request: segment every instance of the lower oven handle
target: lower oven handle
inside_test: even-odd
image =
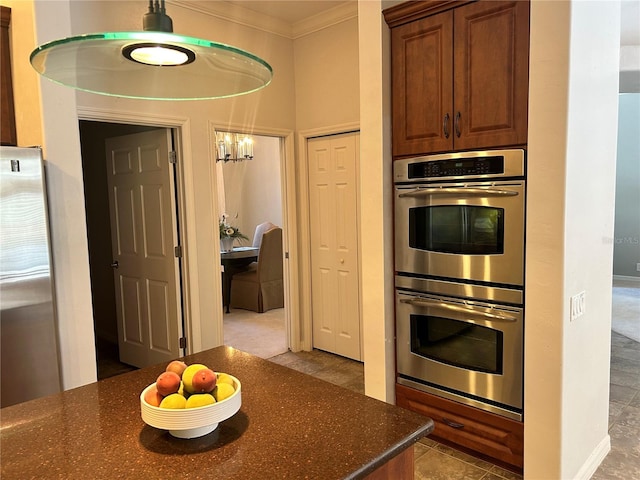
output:
[[[449,194],[472,195],[483,195],[490,196],[488,195],[505,196],[517,196],[519,192],[515,191],[490,188],[486,189],[469,187],[446,187],[442,188],[419,188],[398,194],[398,197],[402,198],[405,197],[419,197],[437,194]]]
[[[413,298],[401,299],[399,302],[421,307],[434,307],[477,316],[488,318],[493,320],[508,321],[517,321],[516,317],[495,314],[486,312],[482,312],[468,308],[437,301]]]

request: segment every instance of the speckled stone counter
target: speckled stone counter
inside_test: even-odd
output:
[[[164,364],[128,373],[54,395],[12,406],[0,410],[0,455],[2,479],[205,479],[322,479],[363,478],[409,448],[419,439],[432,431],[433,423],[429,418],[359,394],[293,370],[228,347],[220,347],[185,357],[187,363],[202,363],[215,370],[230,373],[242,381],[242,407],[236,415],[220,423],[217,429],[203,437],[187,440],[172,437],[168,432],[148,426],[141,419],[139,393],[164,370]]]

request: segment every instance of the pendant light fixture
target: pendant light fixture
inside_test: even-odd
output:
[[[143,16],[143,32],[111,32],[81,35],[52,41],[38,47],[31,53],[30,60],[34,69],[43,76],[59,84],[94,93],[122,97],[157,100],[193,100],[223,98],[249,93],[267,86],[271,81],[273,73],[271,66],[260,58],[248,52],[231,46],[202,39],[173,34],[172,20],[166,13],[164,0],[149,0],[148,12]]]

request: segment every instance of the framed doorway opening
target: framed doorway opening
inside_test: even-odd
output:
[[[293,150],[293,132],[286,130],[228,124],[222,125],[211,122],[209,126],[210,143],[212,150],[212,162],[216,160],[216,132],[231,132],[244,135],[250,135],[257,141],[253,148],[254,159],[237,163],[250,165],[261,161],[259,143],[261,138],[275,145],[275,149],[279,158],[279,181],[277,187],[281,198],[280,215],[283,234],[283,249],[284,261],[283,265],[285,342],[288,349],[295,352],[300,350],[301,327],[299,319],[298,264],[297,214],[295,198],[296,184]],[[226,204],[223,167],[224,162],[215,162],[218,164],[212,170],[211,184],[215,186],[214,211],[219,214],[226,213],[233,218],[238,212],[228,210]],[[219,321],[215,323],[220,338],[224,338],[224,315],[221,304]],[[257,221],[257,217],[248,223],[250,231],[243,231],[249,238],[249,245],[253,238],[255,225]]]

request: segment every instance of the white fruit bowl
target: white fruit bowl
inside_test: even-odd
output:
[[[171,409],[155,407],[147,403],[144,399],[145,393],[156,385],[154,383],[145,388],[140,395],[141,415],[144,422],[153,427],[169,431],[172,436],[180,438],[194,438],[203,436],[215,430],[219,423],[229,418],[239,411],[241,404],[241,382],[235,377],[231,376],[235,387],[235,392],[229,397],[219,402],[201,407],[181,409]]]

